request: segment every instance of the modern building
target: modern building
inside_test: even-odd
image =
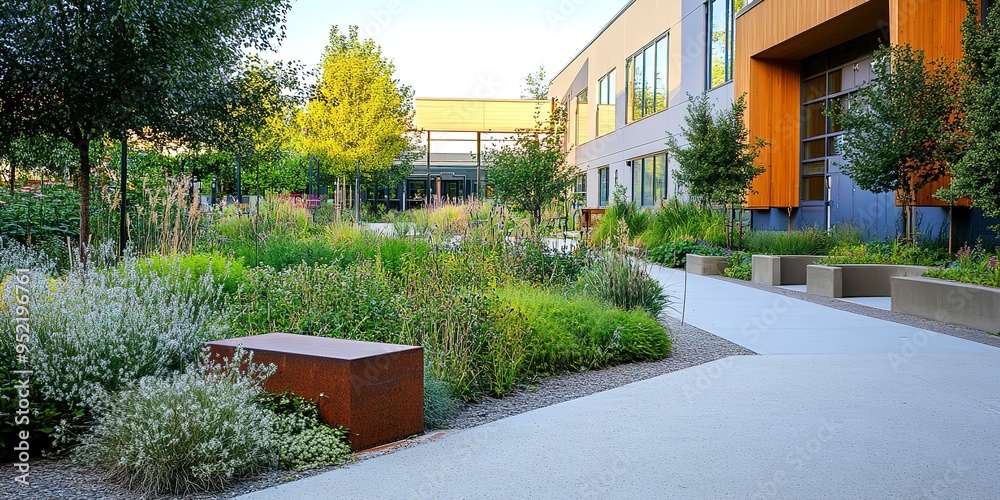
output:
[[[667,135],[681,132],[689,96],[706,92],[717,107],[729,106],[736,96],[747,94],[747,119],[751,134],[770,142],[759,160],[768,170],[757,179],[747,205],[753,209],[753,227],[778,230],[852,223],[876,236],[895,236],[902,216],[893,193],[877,195],[860,189],[841,172],[838,145],[843,132],[823,113],[835,102],[843,99],[872,78],[871,53],[882,43],[907,43],[926,52],[929,59],[961,57],[961,26],[968,10],[965,0],[631,0],[552,81],[549,95],[566,104],[570,123],[566,139],[570,161],[581,170],[578,190],[591,208],[608,205],[616,185],[623,185],[629,198],[644,206],[657,206],[662,199],[680,195],[672,174],[676,167],[665,152]],[[941,230],[947,219],[947,204],[930,196],[949,181],[945,179],[923,189],[917,197],[919,227],[926,232]],[[986,227],[997,222],[986,220],[976,211],[960,207],[955,216],[967,236],[995,238]]]
[[[380,204],[394,210],[403,210],[422,207],[429,201],[465,201],[488,193],[480,189],[485,183],[482,161],[482,152],[512,140],[516,132],[537,129],[540,124],[549,120],[553,104],[547,100],[452,99],[446,98],[416,98],[414,108],[414,126],[423,154],[413,161],[414,170],[403,186],[370,191],[366,200]]]

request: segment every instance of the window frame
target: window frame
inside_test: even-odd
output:
[[[706,90],[713,90],[732,82],[734,78],[735,56],[735,15],[737,10],[735,6],[735,0],[707,0],[706,5]],[[715,5],[717,1],[722,1],[725,12],[725,19],[723,49],[723,81],[717,84],[713,80],[713,42]]]
[[[602,137],[611,133],[617,130],[617,105],[616,101],[617,91],[617,67],[614,67],[598,79],[598,101],[596,105],[595,130],[595,137]],[[613,106],[609,109],[613,114],[613,125],[611,131],[601,134],[601,106]]]
[[[669,93],[670,83],[670,31],[665,31],[630,56],[626,58],[626,80],[625,84],[627,95],[626,124],[633,123],[669,109],[670,105]],[[659,43],[665,40],[664,47],[666,54],[664,72],[664,85],[667,91],[664,95],[663,109],[657,109],[655,94],[656,87],[655,83],[658,61],[657,52]],[[641,102],[636,102],[636,75],[638,66],[635,62],[641,60],[643,64],[642,74],[643,78],[641,92],[643,98]],[[645,108],[647,93],[647,83],[653,85],[648,97],[653,103],[653,112],[647,112]],[[650,57],[645,53],[652,48],[652,57],[653,65],[651,76],[648,71],[645,64]],[[641,116],[636,116],[637,104]]]
[[[586,204],[587,192],[587,188],[588,174],[589,173],[585,172],[577,175],[574,185],[573,190],[574,200],[578,201],[581,200]]]
[[[642,207],[654,207],[658,205],[669,197],[669,163],[667,151],[660,151],[630,160],[632,172],[632,201]]]
[[[829,203],[831,198],[830,187],[831,167],[840,156],[835,147],[845,133],[842,128],[838,129],[835,124],[834,117],[825,115],[832,109],[834,101],[844,100],[850,105],[850,97],[863,87],[856,82],[855,87],[845,89],[841,86],[831,93],[831,77],[838,73],[842,79],[844,71],[859,71],[860,63],[871,58],[869,54],[837,65],[825,64],[825,69],[808,73],[803,70],[801,77],[800,110],[802,114],[800,134],[799,170],[800,186],[799,199],[801,203],[811,206]],[[823,133],[815,135],[808,135],[806,113],[806,107],[823,103]],[[822,183],[823,195],[822,199],[807,198],[806,184],[819,178],[823,179]],[[806,83],[823,78],[824,92],[817,97],[808,98]],[[822,141],[824,154],[810,157],[808,153],[808,144]],[[824,170],[820,173],[806,173],[806,165],[824,163]],[[874,75],[875,68],[869,65],[868,70]]]
[[[603,208],[609,206],[610,196],[610,166],[605,166],[598,169],[598,207]]]

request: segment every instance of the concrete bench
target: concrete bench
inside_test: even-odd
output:
[[[723,271],[728,267],[728,256],[704,256],[696,254],[687,254],[686,259],[686,264],[685,268],[686,272],[698,275],[721,275]]]
[[[826,256],[804,255],[752,255],[752,282],[769,286],[796,285],[806,285],[807,267]]]
[[[923,277],[891,277],[891,310],[897,312],[994,333],[1000,332],[1000,289],[973,284]]]
[[[341,425],[348,428],[351,449],[360,450],[403,439],[423,432],[423,348],[417,347],[278,333],[212,342],[207,344],[213,356],[231,357],[238,346],[253,352],[253,363],[275,364],[278,370],[264,382],[265,391],[277,393],[287,391],[316,403],[321,421],[332,426]]]
[[[891,297],[891,278],[895,276],[922,276],[929,268],[922,266],[900,265],[860,264],[842,264],[838,265],[807,265],[807,280],[806,284],[808,293],[832,298],[855,297]]]

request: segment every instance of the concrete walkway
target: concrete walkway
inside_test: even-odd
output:
[[[946,498],[1000,498],[1000,393],[1000,349],[804,302],[712,278],[689,276],[685,321],[759,352],[762,356],[728,358],[452,434],[445,438],[251,495],[246,498]],[[684,273],[656,268],[653,274],[679,295]]]

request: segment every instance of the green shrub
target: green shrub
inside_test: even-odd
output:
[[[550,373],[603,367],[611,364],[647,360],[661,359],[669,355],[670,343],[665,328],[654,319],[639,311],[628,312],[608,307],[599,300],[586,296],[566,296],[540,289],[518,286],[501,289],[499,296],[503,304],[523,316],[527,329],[525,340],[527,350],[522,368],[524,376],[537,373]]]
[[[836,245],[830,252],[830,256],[817,262],[819,264],[829,265],[840,264],[876,264],[933,266],[943,264],[950,260],[943,249],[936,248],[922,247],[916,244],[894,241],[892,242],[878,242],[855,244],[847,242]]]
[[[682,267],[686,265],[686,258],[688,254],[694,254],[706,256],[719,256],[726,255],[727,251],[720,247],[702,244],[689,240],[679,240],[679,241],[668,243],[651,249],[648,253],[649,259],[653,262],[671,268]]]
[[[723,272],[725,276],[746,281],[752,280],[752,253],[740,251],[730,254],[727,260],[728,266]]]
[[[220,254],[188,254],[171,256],[156,255],[140,261],[143,271],[152,271],[162,278],[175,274],[182,276],[190,276],[194,282],[200,282],[205,274],[209,274],[215,285],[221,287],[225,295],[236,295],[243,281],[245,269],[241,261],[231,261]]]
[[[575,286],[578,291],[598,298],[625,310],[643,310],[654,317],[658,317],[669,301],[659,282],[649,276],[647,265],[639,259],[611,252],[605,252],[594,260],[588,268],[582,272]]]
[[[268,235],[255,244],[252,238],[247,240],[226,242],[221,246],[222,251],[241,261],[251,267],[270,267],[280,271],[302,264],[310,265],[331,263],[340,256],[328,243],[325,239],[317,237],[302,239],[272,235]]]
[[[247,215],[228,210],[222,217],[216,220],[209,233],[209,237],[235,241],[252,241],[258,235],[265,235],[281,240],[293,240],[306,239],[314,234],[316,228],[312,225],[310,213],[307,208],[295,206],[289,201],[277,199],[262,202],[258,214]]]
[[[385,269],[395,276],[401,276],[405,262],[422,262],[432,250],[431,246],[426,240],[403,237],[390,237],[371,234],[365,234],[352,238],[346,237],[339,239],[334,238],[332,264],[341,267],[347,267],[353,264],[366,261],[374,261],[376,257],[380,258]]]
[[[261,268],[247,272],[241,306],[233,310],[230,319],[233,330],[239,335],[249,336],[278,331],[282,332],[380,342],[401,343],[402,320],[406,312],[396,285],[389,279],[380,262],[363,262],[342,268],[325,265],[299,265],[281,270]]]
[[[590,248],[582,243],[573,249],[556,249],[552,247],[543,239],[522,239],[509,244],[506,248],[506,258],[518,278],[530,282],[541,285],[556,285],[561,286],[575,281],[579,274],[586,266],[589,261]]]
[[[312,402],[295,396],[289,393],[278,394],[263,392],[257,398],[257,402],[270,411],[275,414],[274,440],[277,446],[279,466],[283,469],[298,470],[306,470],[346,464],[351,460],[352,456],[346,430],[342,427],[332,428],[320,421],[316,405]]]
[[[427,353],[429,371],[436,377],[448,383],[455,395],[468,400],[489,389],[489,383],[484,384],[482,375],[487,335],[494,322],[494,298],[492,290],[510,278],[504,276],[504,264],[501,259],[486,260],[464,251],[459,253],[445,252],[438,254],[421,265],[414,265],[406,271],[402,289],[404,305],[402,335],[407,343],[424,346]]]
[[[956,253],[956,260],[943,267],[928,270],[925,276],[948,280],[977,284],[985,286],[1000,287],[1000,264],[998,264],[998,255],[988,253],[979,245],[971,249],[967,244]]]
[[[448,420],[459,407],[459,400],[454,396],[448,383],[441,380],[425,369],[424,386],[424,416],[425,428],[434,429],[444,428]]]
[[[825,231],[814,228],[804,230],[787,232],[775,231],[755,231],[746,237],[744,244],[744,249],[753,254],[784,255],[827,255],[834,243],[833,237]]]
[[[723,214],[710,208],[672,198],[661,207],[659,211],[652,215],[648,228],[639,236],[638,240],[644,248],[651,249],[672,242],[686,240],[699,240],[711,245],[722,246],[726,245],[726,220]]]
[[[0,190],[0,237],[12,239],[21,243],[30,244],[46,240],[62,241],[64,245],[67,237],[74,239],[78,238],[79,198],[74,189],[63,187],[47,187],[44,193],[17,191],[12,194],[6,189]]]
[[[240,373],[240,356],[235,356],[235,361],[223,367],[193,366],[186,371],[165,379],[149,377],[142,379],[136,387],[114,395],[96,414],[96,423],[75,452],[76,458],[83,463],[100,470],[111,480],[144,495],[174,494],[185,495],[222,488],[236,479],[265,470],[274,462],[276,445],[274,433],[275,415],[254,401],[260,392],[259,381],[271,371],[252,367],[245,376]]]

